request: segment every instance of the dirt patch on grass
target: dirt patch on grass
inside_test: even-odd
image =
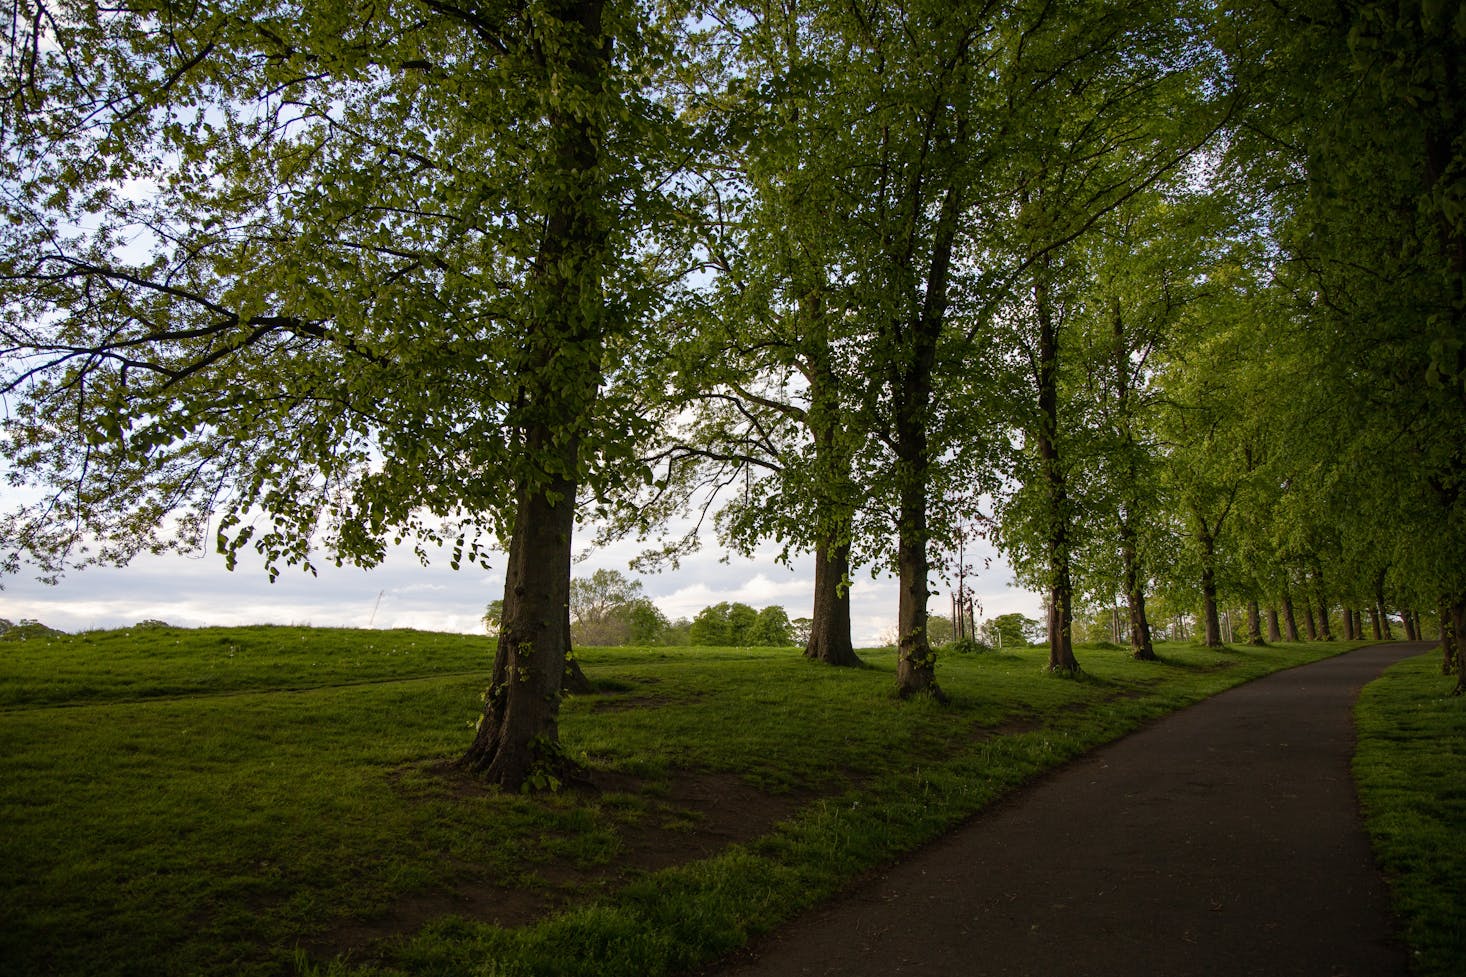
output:
[[[452,916],[507,927],[524,926],[613,890],[642,875],[714,855],[733,844],[750,842],[766,834],[814,798],[814,792],[770,792],[732,774],[681,770],[660,781],[615,772],[592,770],[588,783],[575,788],[589,799],[613,798],[620,803],[609,806],[600,826],[616,834],[616,853],[601,865],[589,864],[571,854],[557,854],[557,839],[570,843],[575,839],[548,837],[516,867],[517,881],[507,885],[503,878],[474,877],[474,868],[464,865],[466,879],[450,889],[429,891],[399,898],[386,910],[372,918],[344,920],[301,945],[311,957],[326,961],[341,955],[357,964],[373,962],[377,955],[372,946],[390,938],[411,934],[437,919]],[[429,769],[458,797],[481,793],[489,789],[446,763]]]

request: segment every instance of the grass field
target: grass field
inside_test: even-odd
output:
[[[527,796],[486,789],[446,768],[469,741],[493,648],[488,638],[424,633],[264,628],[186,630],[147,628],[0,644],[0,975],[371,974],[670,974],[703,964],[935,836],[1032,776],[1171,710],[1264,673],[1346,650],[1347,643],[1217,651],[1161,646],[1162,663],[1134,663],[1119,649],[1081,649],[1082,679],[1046,677],[1040,650],[944,657],[937,673],[953,704],[895,700],[892,652],[864,651],[870,669],[837,671],[805,661],[792,649],[590,649],[579,656],[597,691],[564,703],[561,741],[592,773],[598,789]]]
[[[1355,711],[1359,738],[1354,770],[1376,855],[1391,884],[1394,905],[1412,954],[1412,973],[1419,977],[1458,977],[1466,971],[1466,843],[1466,697],[1450,696],[1456,679],[1441,675],[1439,651],[1399,663],[1365,688]]]

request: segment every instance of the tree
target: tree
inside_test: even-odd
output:
[[[641,582],[629,579],[618,570],[598,569],[588,578],[572,578],[569,587],[569,606],[572,640],[578,645],[617,645],[626,643],[631,633],[631,613],[638,601],[643,601]]]
[[[981,637],[986,643],[994,647],[1009,648],[1028,646],[1036,636],[1043,633],[1043,625],[1038,621],[1016,612],[1001,615],[984,621],[980,629]]]
[[[252,546],[274,575],[286,564],[310,565],[318,542],[338,560],[373,565],[396,540],[416,540],[420,556],[446,543],[453,563],[485,560],[487,539],[507,540],[509,554],[498,647],[481,723],[463,765],[510,788],[565,762],[554,745],[565,650],[571,537],[580,490],[606,496],[640,475],[634,444],[646,432],[630,367],[657,272],[641,250],[674,121],[645,94],[660,35],[641,7],[590,0],[469,8],[431,3],[278,5],[208,0],[187,7],[35,8],[15,21],[19,72],[2,105],[5,228],[0,243],[0,332],[6,371],[0,386],[15,404],[2,431],[13,475],[49,490],[0,524],[11,570],[26,558],[51,573],[77,562],[123,562],[142,550],[195,547],[212,532],[230,564]]]
[[[758,612],[758,616],[749,637],[749,644],[756,646],[778,647],[791,644],[793,631],[791,622],[784,608],[777,605],[771,605]]]
[[[672,626],[662,611],[647,598],[636,598],[627,605],[626,617],[628,624],[628,634],[627,639],[630,644],[641,646],[662,644],[666,642]]]

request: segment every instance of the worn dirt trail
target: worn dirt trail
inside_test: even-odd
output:
[[[1350,765],[1354,741],[1352,707],[1360,688],[1389,665],[1431,647],[1418,643],[1377,645],[1257,680],[1188,708],[1062,768],[826,907],[808,913],[707,974],[719,977],[791,977],[795,975],[1004,977],[1254,975],[1261,977],[1402,977],[1407,972],[1405,950],[1393,940],[1385,892],[1361,822]]]

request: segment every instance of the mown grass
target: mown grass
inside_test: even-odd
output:
[[[1466,818],[1466,698],[1451,696],[1456,678],[1441,676],[1439,651],[1396,664],[1364,689],[1356,708],[1358,743],[1354,766],[1366,820],[1378,860],[1390,881],[1392,899],[1412,955],[1412,971],[1419,977],[1455,977],[1466,972],[1466,847],[1462,839]]]
[[[565,702],[561,739],[572,757],[631,786],[607,792],[528,796],[475,788],[439,769],[467,745],[492,650],[489,639],[424,633],[251,628],[110,632],[0,646],[0,919],[0,974],[273,975],[315,971],[408,974],[669,974],[701,965],[930,839],[1031,777],[1164,713],[1261,674],[1345,650],[1345,644],[1212,651],[1164,646],[1162,662],[1142,665],[1113,650],[1080,652],[1086,675],[1075,681],[1045,676],[1040,650],[949,657],[938,666],[951,706],[895,700],[892,653],[866,651],[867,670],[833,670],[805,661],[794,650],[592,649],[580,654],[587,673],[602,691]],[[790,817],[746,843],[656,873],[615,872],[629,835],[664,817],[667,784],[691,773],[734,777],[789,800]],[[482,886],[539,894],[561,909],[536,924],[503,928],[437,913],[398,938],[332,961],[336,932],[390,920],[412,901]]]

